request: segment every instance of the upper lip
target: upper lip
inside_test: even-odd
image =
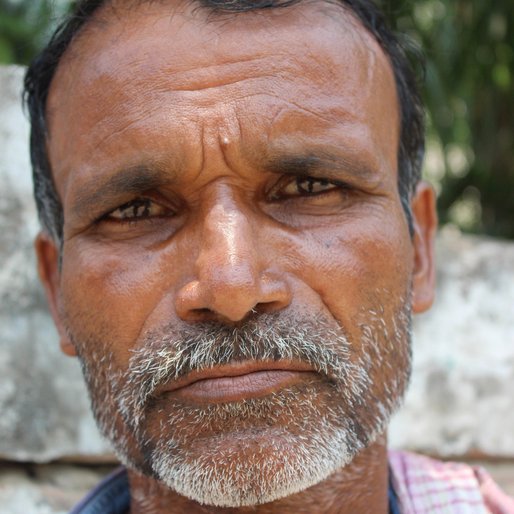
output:
[[[156,393],[171,392],[190,385],[196,382],[203,380],[230,377],[234,377],[246,375],[254,372],[279,370],[282,371],[304,371],[313,372],[314,370],[311,365],[297,361],[289,361],[281,360],[279,361],[251,361],[237,362],[205,369],[194,371],[177,380],[172,381],[157,389]]]

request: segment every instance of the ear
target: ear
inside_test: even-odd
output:
[[[60,338],[60,345],[62,352],[69,356],[77,356],[75,349],[67,335],[63,322],[60,306],[60,281],[59,250],[54,242],[46,233],[39,233],[35,241],[35,249],[39,276],[44,288],[49,308]]]
[[[414,235],[413,239],[414,249],[413,290],[413,313],[420,313],[429,309],[433,303],[435,292],[435,269],[434,242],[437,224],[435,193],[432,187],[427,182],[420,182],[411,201],[414,229]]]

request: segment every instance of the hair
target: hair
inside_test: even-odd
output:
[[[63,56],[77,35],[92,18],[96,11],[112,0],[78,0],[72,11],[57,28],[47,45],[32,62],[25,76],[24,101],[29,113],[31,125],[30,146],[35,198],[39,217],[42,228],[58,245],[62,244],[64,218],[62,205],[55,187],[46,144],[48,133],[46,106],[49,90],[54,76]],[[424,153],[424,113],[417,87],[416,75],[409,60],[407,47],[389,27],[383,14],[372,0],[319,0],[342,6],[353,12],[367,30],[372,34],[388,57],[393,69],[400,108],[400,141],[398,151],[398,188],[402,206],[406,215],[411,235],[413,234],[413,223],[410,205],[411,197],[421,177],[421,170]],[[215,13],[235,13],[274,8],[283,8],[306,0],[190,0]],[[152,0],[139,0],[140,4]]]

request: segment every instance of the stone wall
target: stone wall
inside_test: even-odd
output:
[[[403,409],[396,417],[391,427],[391,442],[394,446],[410,448],[444,456],[482,455],[514,458],[514,243],[464,236],[455,230],[445,229],[440,234],[437,245],[438,279],[436,302],[430,312],[416,317],[414,324],[414,369],[412,381]]]
[[[434,454],[460,456],[486,456],[514,458],[514,248],[514,244],[480,238],[465,237],[448,228],[440,236],[438,242],[438,299],[433,311],[415,320],[415,368],[411,388],[404,407],[393,422],[390,437],[392,446],[419,450]],[[99,436],[94,426],[77,362],[59,353],[56,335],[36,276],[32,242],[38,226],[31,194],[31,182],[27,149],[28,127],[20,107],[22,68],[8,67],[0,70],[0,408],[0,458],[23,461],[42,462],[62,457],[89,459],[110,458],[109,449]]]

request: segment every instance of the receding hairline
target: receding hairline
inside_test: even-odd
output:
[[[282,3],[271,7],[250,7],[246,10],[232,9],[205,4],[202,0],[105,0],[85,22],[74,36],[61,58],[57,70],[72,54],[77,42],[94,30],[101,28],[103,24],[111,21],[112,15],[136,9],[145,5],[149,6],[153,5],[170,6],[176,11],[183,7],[192,7],[192,13],[205,12],[206,16],[204,21],[208,23],[216,21],[225,22],[238,15],[243,16],[257,16],[261,15],[274,16],[280,15],[284,10],[297,9],[310,5],[317,8],[323,14],[323,7],[332,8],[342,14],[341,21],[348,21],[356,28],[362,29],[362,34],[366,34],[377,44],[381,51],[389,60],[388,56],[374,35],[366,26],[350,6],[338,0],[286,0]]]
[[[206,5],[200,0],[105,0],[87,20],[72,39],[59,61],[49,87],[49,92],[46,103],[46,112],[48,135],[50,137],[50,128],[53,109],[50,109],[52,91],[63,73],[75,59],[79,60],[85,56],[80,49],[82,40],[94,35],[95,30],[100,30],[108,23],[112,22],[113,15],[118,15],[119,20],[123,21],[119,10],[133,10],[145,5],[156,5],[163,6],[175,4],[175,9],[191,7],[194,14],[205,12],[206,16],[203,20],[206,24],[216,22],[225,23],[237,15],[245,16],[276,16],[291,9],[300,9],[310,5],[314,7],[322,14],[327,14],[329,21],[333,20],[333,16],[329,16],[335,11],[341,13],[340,19],[342,23],[348,23],[354,30],[353,34],[360,37],[363,44],[369,51],[382,56],[395,88],[398,94],[395,76],[394,67],[389,56],[375,36],[365,25],[351,7],[337,0],[285,0],[288,2],[271,8],[250,8],[246,11],[219,9],[210,5]],[[325,12],[324,7],[329,8],[331,12]],[[75,77],[72,73],[71,81]]]

